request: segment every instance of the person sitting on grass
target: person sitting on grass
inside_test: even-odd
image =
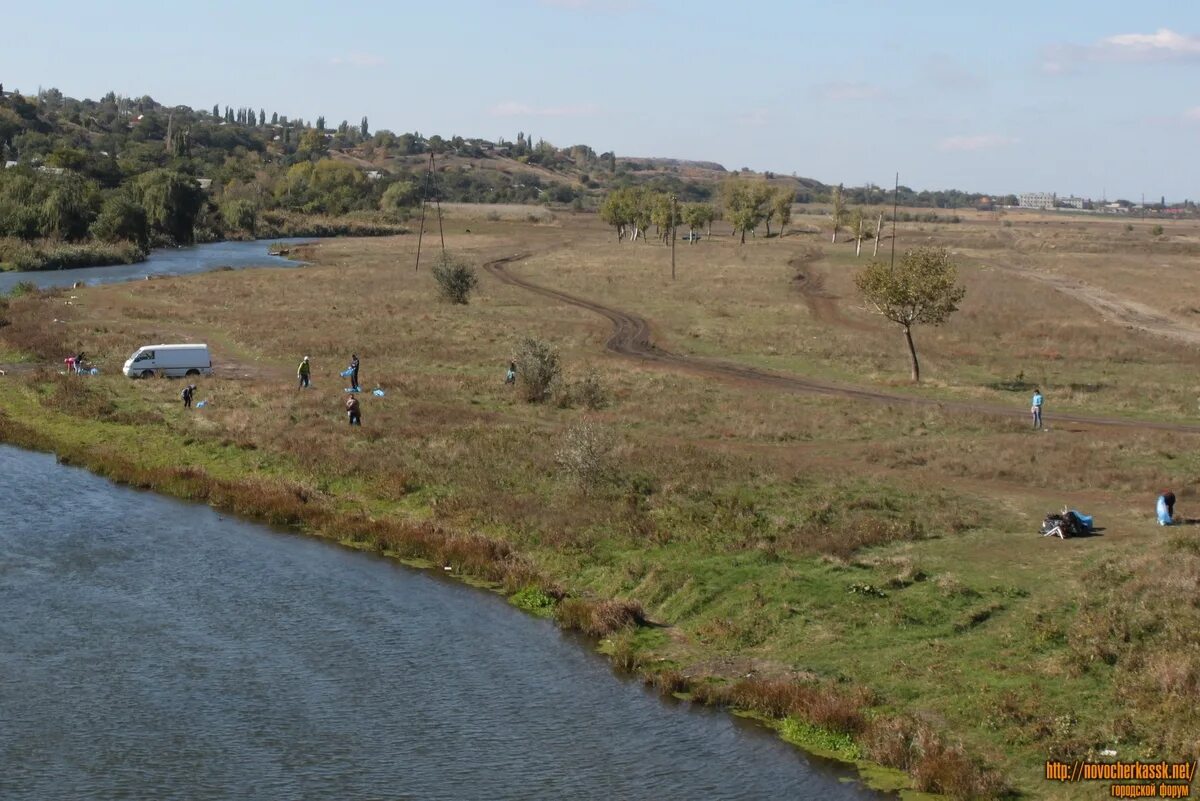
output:
[[[355,394],[350,394],[346,401],[346,408],[350,426],[361,426],[361,409],[359,400]]]

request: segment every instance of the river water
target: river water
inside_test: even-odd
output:
[[[140,280],[148,275],[163,276],[176,276],[208,271],[225,266],[240,268],[255,266],[298,266],[299,262],[268,254],[268,247],[274,243],[292,244],[317,241],[312,237],[246,241],[226,241],[179,248],[165,248],[152,251],[146,261],[134,264],[79,268],[67,270],[16,272],[0,272],[0,294],[6,293],[19,282],[33,283],[40,288],[70,287],[79,280],[87,285]]]
[[[651,799],[863,799],[884,797],[849,782],[845,768],[805,757],[761,728],[723,713],[661,699],[633,681],[619,677],[579,639],[512,608],[499,596],[368,554],[224,517],[211,509],[124,488],[45,456],[0,446],[0,799]]]

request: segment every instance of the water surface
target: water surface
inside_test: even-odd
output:
[[[510,607],[498,596],[374,556],[224,517],[208,508],[123,488],[46,456],[0,447],[0,799],[656,799],[863,799],[884,797],[846,781],[844,768],[805,757],[757,726],[722,713],[660,699],[636,682],[619,678],[577,639]]]
[[[62,270],[15,272],[0,272],[0,294],[6,293],[19,282],[33,283],[40,288],[71,287],[77,280],[89,285],[141,280],[149,275],[160,276],[177,276],[209,271],[226,266],[236,268],[267,266],[298,266],[300,262],[268,254],[268,247],[274,243],[294,244],[317,241],[311,238],[288,238],[248,241],[227,241],[177,248],[164,248],[151,251],[146,261],[134,264],[90,267]]]

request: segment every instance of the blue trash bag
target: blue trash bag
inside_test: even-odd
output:
[[[1089,530],[1093,528],[1093,516],[1085,515],[1076,510],[1070,510],[1082,524]]]
[[[1157,500],[1156,507],[1157,518],[1160,525],[1172,525],[1173,521],[1166,500],[1163,496],[1159,496]]]
[[[208,402],[207,400],[202,400],[196,404],[196,408],[202,408],[206,406]]]
[[[379,397],[383,397],[385,394],[384,390],[380,389],[381,388],[377,388],[372,391],[372,395]]]
[[[352,368],[348,368],[339,374],[342,377],[350,377],[353,371]]]

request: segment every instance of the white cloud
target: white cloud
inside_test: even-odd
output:
[[[593,116],[600,110],[593,104],[583,104],[563,106],[536,107],[526,104],[512,101],[506,101],[489,108],[490,115],[498,117],[574,117]]]
[[[387,62],[382,57],[367,53],[359,52],[352,52],[344,55],[335,56],[328,59],[329,64],[335,66],[370,67],[381,66]]]
[[[1090,45],[1061,44],[1050,47],[1043,54],[1042,69],[1050,73],[1060,73],[1077,64],[1084,63],[1200,61],[1200,36],[1179,33],[1167,28],[1161,28],[1152,33],[1124,33],[1103,38]]]
[[[1000,148],[1015,144],[1018,140],[1014,138],[998,134],[977,134],[948,137],[941,140],[938,144],[938,149],[944,151],[954,151],[965,152],[986,150]]]
[[[839,81],[821,84],[815,87],[818,94],[825,99],[836,101],[857,101],[877,99],[883,96],[883,92],[880,87],[862,82],[850,81]]]

